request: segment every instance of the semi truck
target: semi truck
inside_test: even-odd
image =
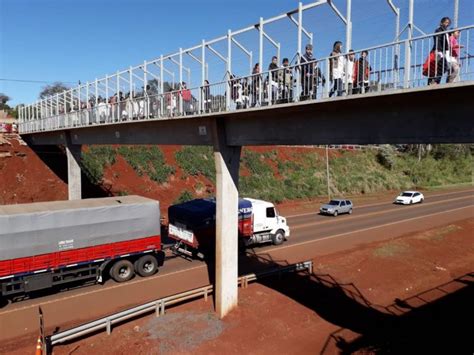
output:
[[[205,199],[197,199],[183,203],[170,206],[168,210],[168,236],[177,241],[174,249],[191,257],[203,258],[212,251],[215,243],[215,236],[216,202],[214,197]],[[272,203],[250,198],[243,198],[239,200],[238,213],[238,228],[239,248],[245,248],[252,245],[265,243],[282,244],[290,235],[290,230],[285,218],[278,215],[276,208]]]
[[[164,254],[161,247],[160,209],[158,201],[138,196],[118,197],[48,202],[0,206],[0,297],[8,298],[77,281],[94,280],[101,282],[108,276],[117,282],[129,281],[135,273],[143,277],[153,275],[164,262]]]

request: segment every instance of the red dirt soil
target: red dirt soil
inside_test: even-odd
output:
[[[191,191],[196,197],[205,196],[214,193],[214,186],[208,179],[202,176],[190,176],[185,174],[180,168],[175,159],[175,153],[182,148],[179,146],[160,146],[167,164],[175,168],[175,174],[169,176],[169,180],[162,184],[156,183],[147,176],[139,177],[130,165],[118,153],[115,164],[105,169],[103,181],[103,187],[115,195],[119,195],[120,193],[135,194],[155,199],[160,201],[161,211],[163,215],[167,215],[167,208],[175,202],[184,191]]]
[[[32,202],[62,200],[67,199],[67,185],[51,171],[31,149],[22,142],[18,135],[14,134],[0,135],[0,204],[28,203]],[[203,176],[190,176],[184,173],[177,163],[175,157],[176,152],[180,150],[182,146],[160,146],[167,164],[175,168],[175,173],[169,177],[168,181],[162,184],[154,182],[146,175],[142,177],[138,176],[131,166],[118,154],[115,164],[104,169],[102,188],[106,194],[118,195],[125,194],[136,194],[155,199],[160,201],[162,215],[166,218],[168,206],[172,205],[184,191],[192,192],[197,198],[212,195],[216,192],[213,183]],[[278,147],[245,147],[253,152],[261,153],[276,152],[279,161],[294,160],[309,150],[322,157],[326,154],[324,149],[309,147],[292,147],[280,146]],[[278,206],[281,212],[292,214],[299,212],[313,211],[316,205],[326,201],[326,197],[318,197],[314,199],[299,201],[286,201]],[[375,200],[369,195],[355,197],[358,203]],[[330,158],[340,156],[340,151],[329,150]],[[242,165],[241,176],[247,176],[251,173]],[[278,169],[266,159],[276,174]]]
[[[0,205],[5,204],[27,203],[44,201],[63,200],[67,199],[67,185],[52,172],[31,149],[22,142],[18,135],[12,134],[0,134]]]
[[[474,243],[473,239],[474,218],[439,228],[386,241],[363,245],[351,250],[324,256],[314,260],[314,274],[289,274],[280,278],[268,278],[239,291],[239,307],[221,321],[214,316],[212,302],[196,301],[168,310],[165,316],[158,318],[150,316],[116,327],[110,336],[102,333],[54,349],[55,354],[86,354],[90,353],[139,354],[216,354],[243,353],[264,354],[273,353],[284,354],[387,353],[421,353],[426,350],[441,353],[472,353],[474,345],[468,324],[472,321],[473,311],[472,303],[474,276]],[[18,349],[12,353],[19,354],[30,349]]]

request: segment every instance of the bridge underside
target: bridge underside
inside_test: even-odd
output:
[[[344,98],[287,104],[238,111],[234,112],[204,115],[199,117],[136,121],[102,125],[95,125],[69,130],[72,144],[105,144],[212,145],[215,140],[212,128],[216,120],[224,123],[227,144],[231,146],[260,145],[306,145],[331,144],[463,143],[470,143],[474,141],[474,127],[472,120],[474,109],[474,82],[466,82],[455,84],[412,89],[383,93],[371,93]],[[22,135],[29,144],[51,145],[66,144],[66,131],[53,131]]]

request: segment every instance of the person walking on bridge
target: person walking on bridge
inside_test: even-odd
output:
[[[260,104],[260,93],[261,87],[260,89],[261,81],[260,68],[260,64],[256,63],[252,70],[251,91],[251,97],[252,101],[251,105],[252,107],[259,106]]]
[[[333,86],[328,96],[331,97],[337,92],[337,96],[342,96],[344,92],[343,87],[343,80],[345,76],[345,59],[342,53],[342,42],[336,41],[333,46],[333,50],[330,54],[330,75]]]
[[[364,50],[361,55],[356,64],[354,72],[355,82],[355,93],[364,93],[369,91],[369,87],[370,81],[369,82],[370,74],[372,69],[368,60],[368,51]]]
[[[282,69],[278,73],[278,79],[279,85],[281,89],[281,97],[278,103],[291,102],[293,99],[293,75],[292,70],[289,66],[289,58],[284,58],[282,62]]]
[[[315,66],[316,64],[315,59],[313,55],[313,47],[311,44],[307,44],[305,48],[305,53],[301,56],[300,61],[300,72],[301,86],[302,90],[300,100],[303,101],[309,99],[311,94],[313,93],[314,79]]]
[[[278,93],[278,80],[277,82],[278,74],[278,68],[279,70],[278,62],[278,58],[277,56],[273,56],[268,68],[269,73],[268,78],[268,92],[269,94],[271,89],[272,101],[272,103],[275,103],[277,99]]]
[[[448,33],[446,33],[451,23],[451,19],[448,17],[443,17],[440,22],[440,26],[436,29],[434,37],[434,44],[432,50],[434,54],[435,68],[434,72],[430,72],[430,76],[428,79],[428,85],[440,84],[443,75],[448,69],[448,60],[451,56],[450,55],[450,42]]]
[[[459,44],[458,39],[460,36],[460,30],[454,30],[450,36],[450,51],[451,61],[449,71],[449,75],[446,83],[458,82],[460,79],[459,72],[460,74],[460,63],[459,59],[460,53],[460,49],[465,47]]]

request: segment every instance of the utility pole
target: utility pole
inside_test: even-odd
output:
[[[329,158],[328,149],[328,145],[326,145],[326,161],[327,179],[327,183],[328,197],[329,201],[331,199],[330,188],[330,181],[329,164]]]

